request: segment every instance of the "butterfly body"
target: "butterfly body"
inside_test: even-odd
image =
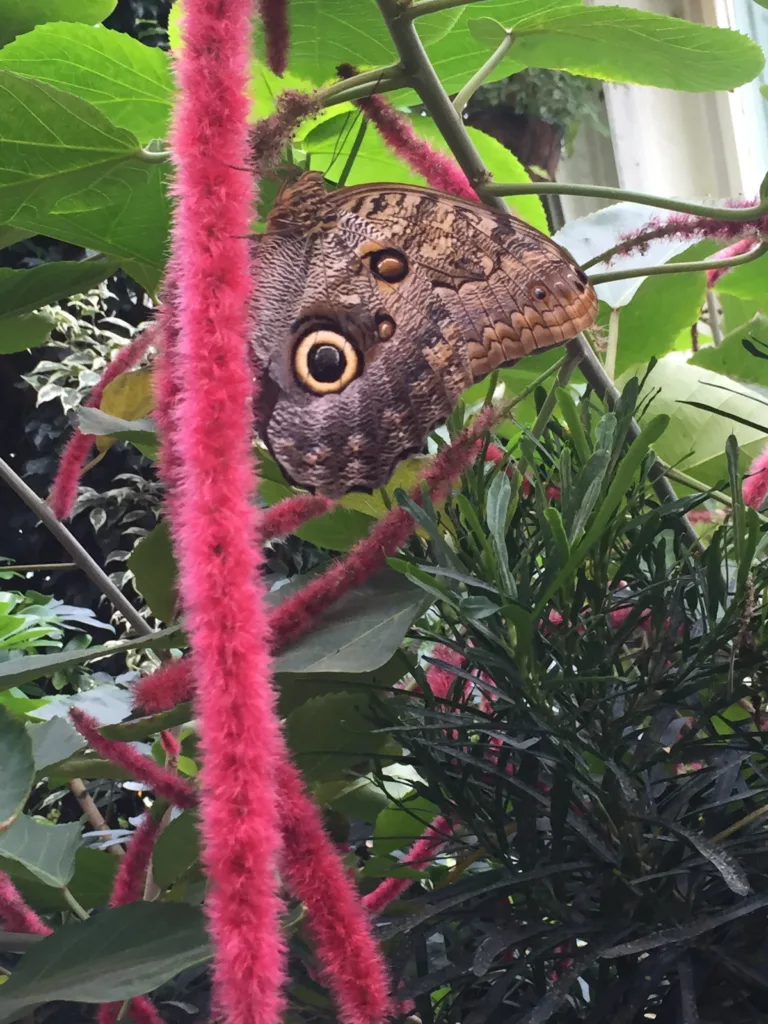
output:
[[[567,341],[594,321],[598,301],[585,276],[561,248],[521,220],[432,190],[393,184],[365,185],[326,193],[321,175],[310,171],[280,192],[256,252],[256,295],[253,308],[253,349],[262,382],[261,434],[286,476],[296,484],[335,498],[351,490],[371,490],[386,483],[399,460],[422,449],[429,433],[451,413],[462,391],[500,365],[510,365],[529,353]]]

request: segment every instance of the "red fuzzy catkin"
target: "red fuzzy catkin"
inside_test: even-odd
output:
[[[143,996],[131,998],[127,1019],[133,1024],[164,1024],[163,1019],[149,999]],[[97,1024],[116,1024],[123,1002],[112,1002],[100,1005],[97,1016]]]
[[[24,934],[35,934],[43,936],[51,934],[52,929],[47,926],[37,914],[25,902],[8,875],[0,870],[0,925],[8,932]]]
[[[759,511],[768,496],[768,446],[754,459],[744,478],[742,488],[743,503]]]
[[[146,812],[127,845],[125,854],[120,861],[113,885],[109,905],[113,907],[120,906],[142,899],[145,881],[155,842],[160,832],[161,818],[156,820],[151,812]]]
[[[286,885],[307,907],[306,923],[322,967],[322,975],[335,1000],[340,1024],[377,1024],[387,1019],[389,1010],[389,980],[376,944],[369,931],[367,915],[339,856],[326,832],[317,805],[307,796],[299,774],[287,759],[280,765],[279,780],[284,840],[282,867]]]
[[[99,731],[99,725],[95,718],[78,708],[70,708],[70,717],[74,725],[90,746],[104,757],[123,767],[138,781],[143,782],[157,794],[177,806],[184,808],[195,806],[197,799],[193,786],[126,743],[106,738]]]
[[[377,94],[354,102],[375,127],[388,146],[416,173],[422,176],[431,187],[469,200],[478,201],[478,196],[464,173],[453,158],[436,150],[414,130],[409,119],[397,111],[388,100]],[[343,64],[339,70],[343,77],[348,77],[349,68]]]
[[[265,40],[265,47],[268,66],[273,73],[279,76],[283,74],[287,65],[287,59],[290,39],[289,34],[287,0],[260,0],[260,8]]]
[[[88,455],[96,437],[77,430],[70,439],[60,458],[58,469],[48,499],[50,506],[59,519],[67,518],[71,514],[77,495],[79,480]],[[117,353],[83,405],[89,408],[98,407],[108,384],[120,375],[138,364],[150,346],[157,342],[155,327],[150,326]]]
[[[438,815],[428,827],[423,836],[415,842],[411,849],[401,862],[401,866],[420,868],[427,865],[451,837],[452,833],[451,822],[444,816]],[[375,889],[363,897],[363,905],[373,913],[379,913],[410,887],[413,879],[390,877],[381,882]]]
[[[179,704],[192,698],[194,691],[194,681],[189,656],[166,663],[149,675],[139,680],[133,689],[133,698],[134,706],[142,709],[149,714],[155,714],[175,707]]]
[[[183,42],[176,63],[179,90],[172,135],[178,196],[171,247],[178,277],[176,385],[178,389],[172,444],[181,469],[178,493],[172,497],[170,525],[179,565],[179,592],[195,668],[197,718],[201,752],[201,824],[203,865],[210,882],[205,907],[214,948],[214,1002],[230,1024],[272,1024],[283,1016],[284,951],[280,925],[281,904],[275,882],[281,840],[275,775],[282,749],[272,687],[267,618],[261,575],[262,556],[254,493],[250,411],[256,403],[249,357],[249,232],[256,198],[254,177],[241,169],[249,164],[246,90],[250,57],[251,5],[247,0],[186,0],[182,28]]]
[[[293,90],[285,90],[278,96],[274,113],[252,125],[249,132],[249,145],[251,152],[251,166],[254,173],[262,175],[275,165],[279,160],[283,149],[291,139],[301,121],[321,110],[321,101],[317,93],[306,93]]]
[[[756,244],[754,238],[744,238],[737,241],[724,249],[717,252],[711,259],[715,260],[728,259],[748,253]],[[707,287],[711,289],[721,277],[729,272],[729,268],[724,267],[707,270]]]
[[[261,536],[262,540],[286,536],[292,533],[308,520],[325,514],[333,510],[335,503],[331,500],[319,495],[301,494],[286,498],[264,511],[260,525]]]
[[[318,616],[348,591],[362,583],[402,546],[417,526],[413,518],[404,508],[395,508],[373,527],[369,535],[354,546],[346,557],[338,560],[294,595],[281,603],[274,611],[270,620],[274,652],[283,650],[311,628]],[[446,446],[436,457],[423,478],[435,503],[442,501],[447,495],[453,482],[473,460],[483,431],[499,417],[499,411],[489,407],[450,445]],[[411,495],[413,501],[420,502],[421,488],[415,488]]]
[[[745,221],[729,221],[716,218],[683,214],[673,214],[666,217],[654,217],[639,229],[621,236],[620,244],[616,247],[614,255],[620,255],[635,251],[644,252],[651,241],[662,238],[682,240],[693,240],[705,238],[719,238],[727,241],[749,236],[755,244],[761,235],[768,234],[768,215]],[[735,209],[742,209],[755,205],[747,201],[732,201],[728,205]]]

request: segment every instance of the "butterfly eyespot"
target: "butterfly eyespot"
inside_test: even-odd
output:
[[[544,287],[538,286],[533,289],[533,293],[534,297],[538,300],[544,300],[547,295],[547,291]]]
[[[326,329],[319,329],[311,332],[301,338],[295,350],[293,361],[294,371],[300,383],[314,394],[322,395],[341,392],[357,375],[360,368],[360,357],[351,343],[342,334]]]
[[[383,249],[371,255],[370,264],[372,273],[380,279],[388,283],[397,283],[403,280],[408,272],[408,263],[404,254],[394,249]]]
[[[396,325],[394,321],[389,315],[379,313],[376,317],[377,332],[379,339],[385,341],[390,339],[394,334],[396,329]]]
[[[576,271],[577,280],[575,285],[578,291],[582,293],[585,291],[588,282],[588,278],[585,272],[581,268],[577,268]]]

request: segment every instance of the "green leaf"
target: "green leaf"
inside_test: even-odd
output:
[[[16,316],[0,317],[0,354],[6,355],[38,347],[47,343],[54,325],[53,321],[47,315],[34,313]]]
[[[91,25],[104,21],[116,7],[117,0],[0,0],[0,46],[4,45],[23,33],[27,33],[36,26],[48,22],[79,22]]]
[[[136,588],[146,601],[153,615],[169,624],[175,616],[177,567],[172,551],[167,520],[163,521],[138,542],[127,561],[127,567],[134,575]]]
[[[0,857],[16,861],[21,864],[36,877],[47,885],[61,888],[66,886],[74,874],[75,854],[81,843],[82,823],[56,825],[34,819],[26,815],[21,815],[8,830],[0,835]]]
[[[71,94],[0,68],[0,220],[24,227],[13,220],[27,209],[37,215],[58,211],[64,213],[100,210],[117,201],[124,203],[132,187],[146,180],[150,167],[134,134],[115,126],[96,108]]]
[[[373,853],[378,856],[385,856],[399,850],[405,850],[424,833],[439,811],[436,805],[413,792],[395,806],[383,810],[376,819],[373,841]]]
[[[649,376],[644,389],[648,392],[660,389],[649,408],[641,413],[641,424],[660,412],[670,415],[671,426],[654,445],[656,452],[668,464],[675,465],[707,486],[717,487],[728,477],[725,455],[725,446],[728,435],[734,433],[739,443],[741,454],[739,469],[743,475],[752,460],[765,446],[765,436],[768,431],[760,426],[768,423],[768,410],[748,387],[704,368],[688,364],[684,353],[670,353],[658,362]],[[754,422],[757,426],[749,427],[712,412],[681,403],[695,401]]]
[[[274,662],[274,673],[337,673],[352,674],[369,672],[379,668],[392,657],[413,621],[420,615],[426,604],[423,592],[397,573],[386,570],[371,577],[364,585],[349,592],[318,619],[314,629],[279,657]]]
[[[15,717],[4,707],[0,706],[0,764],[2,764],[2,784],[0,788],[0,835],[7,829],[20,813],[31,790],[34,778],[34,761],[31,742],[23,722]]]
[[[102,112],[114,125],[132,132],[142,144],[165,137],[173,100],[174,86],[168,54],[157,47],[146,46],[125,33],[91,26],[60,23],[44,25],[21,37],[0,52],[0,66],[66,91],[87,101]]]
[[[344,691],[349,692],[367,691],[380,693],[389,689],[412,669],[411,661],[399,648],[386,663],[379,668],[367,673],[350,674],[341,673],[275,674],[275,683],[278,693],[278,705],[280,714],[284,716],[309,699],[327,693]]]
[[[515,41],[510,51],[511,57],[527,66],[551,68],[608,81],[625,82],[695,92],[733,89],[752,80],[764,67],[764,55],[756,43],[740,33],[645,11],[620,7],[600,6],[555,13],[544,11],[515,27]]]
[[[768,387],[768,359],[757,354],[762,353],[768,357],[768,317],[758,312],[749,322],[741,325],[724,337],[720,346],[708,345],[692,355],[688,362],[692,365],[700,366],[742,382]]]
[[[706,272],[700,272],[652,276],[645,279],[637,290],[629,303],[621,308],[616,366],[617,376],[631,367],[644,367],[652,357],[660,357],[672,349],[680,333],[697,322],[706,298]],[[677,263],[705,259],[718,244],[706,241],[690,247],[667,261],[671,265]]]
[[[361,693],[338,692],[309,699],[287,717],[285,727],[286,740],[300,770],[313,781],[325,781],[337,778],[350,769],[385,749],[390,743],[388,734],[374,715],[369,694]]]
[[[154,880],[161,889],[166,889],[183,876],[190,867],[195,864],[199,857],[200,849],[197,818],[193,812],[186,811],[173,819],[159,836],[154,848],[152,860]]]
[[[110,909],[84,922],[66,924],[44,939],[24,955],[0,993],[0,1023],[9,1024],[42,1003],[57,1000],[96,1003],[122,1000],[153,990],[186,968],[206,962],[212,956],[202,911],[190,905],[140,901],[124,906]]]
[[[168,629],[157,631],[153,636],[129,639],[109,646],[97,646],[75,651],[62,651],[46,655],[27,655],[4,662],[0,662],[0,691],[22,686],[37,679],[49,676],[55,671],[86,663],[93,660],[118,654],[124,651],[148,647],[152,649],[165,649],[176,645],[182,636],[181,632],[176,626]]]
[[[362,69],[396,63],[397,55],[388,33],[384,29],[381,15],[375,0],[335,0],[330,6],[323,0],[292,0],[288,8],[291,44],[290,69],[292,73],[315,84],[320,84],[334,78],[338,63],[350,63]],[[425,42],[442,38],[461,16],[461,10],[448,10],[430,16],[419,28]],[[263,59],[263,39],[259,25],[256,35],[256,51]]]
[[[67,887],[69,891],[85,909],[105,907],[108,903],[118,862],[115,857],[107,852],[81,846],[76,852],[74,874]],[[61,889],[52,887],[42,882],[20,863],[0,857],[0,866],[11,878],[25,900],[40,913],[48,913],[58,911],[72,911]]]
[[[23,270],[0,269],[0,331],[4,318],[33,312],[43,306],[77,293],[85,292],[116,272],[118,263],[100,258],[77,261],[58,261]]]
[[[714,290],[719,293],[733,296],[746,300],[765,303],[768,286],[768,253],[759,258],[740,266],[733,268],[722,275],[715,284]]]
[[[25,727],[31,741],[34,760],[34,767],[36,772],[62,761],[86,746],[86,742],[66,718],[55,716],[44,722],[37,724],[30,723]]]

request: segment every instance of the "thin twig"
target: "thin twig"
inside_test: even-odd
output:
[[[0,477],[36,515],[69,554],[78,567],[83,571],[140,635],[151,636],[153,631],[138,612],[70,531],[54,514],[50,508],[19,476],[4,460],[0,458]]]
[[[73,561],[66,563],[41,563],[21,565],[11,564],[0,564],[0,572],[4,571],[23,572],[32,572],[62,570],[70,570],[78,567]]]
[[[705,261],[694,261],[662,264],[654,266],[631,268],[590,275],[590,281],[594,286],[605,283],[633,278],[655,276],[674,273],[681,273],[707,271],[713,269],[729,268],[748,263],[764,255],[768,250],[768,242],[763,242],[747,253],[732,257]]]
[[[453,106],[460,115],[473,95],[482,85],[487,78],[503,60],[512,45],[514,38],[512,33],[507,31],[501,43],[491,56],[473,76],[466,85],[462,88],[453,101]]]
[[[532,182],[528,183],[488,183],[482,189],[483,194],[495,197],[529,195],[569,195],[612,200],[616,202],[629,202],[688,214],[731,222],[744,222],[756,220],[768,214],[768,199],[753,206],[743,207],[725,207],[694,203],[607,186],[553,182]]]
[[[97,831],[111,832],[112,830],[97,807],[84,782],[81,778],[72,778],[69,782],[70,789],[91,826]],[[122,858],[125,849],[118,843],[113,843],[108,847],[109,853],[118,858]]]
[[[611,309],[609,320],[608,339],[605,357],[605,369],[607,374],[611,379],[615,379],[616,364],[617,360],[619,335],[619,327],[621,307]]]
[[[360,73],[352,77],[332,84],[318,91],[318,97],[322,106],[327,107],[345,102],[350,102],[376,94],[390,91],[403,87],[406,83],[405,77],[399,64]]]

